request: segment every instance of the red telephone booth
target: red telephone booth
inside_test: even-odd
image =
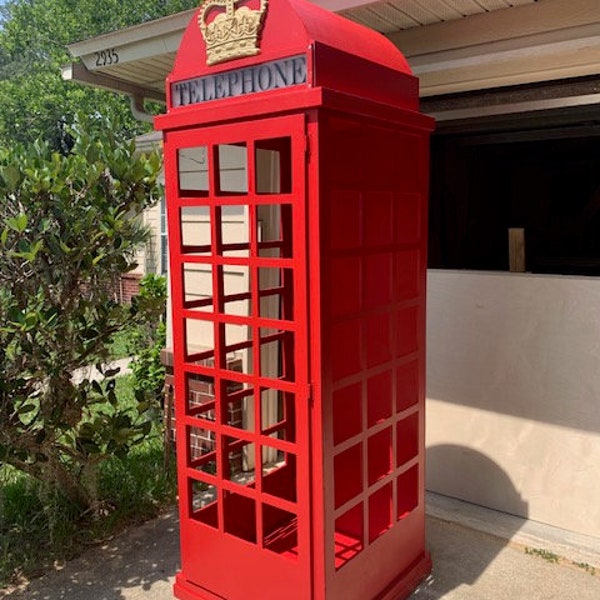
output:
[[[182,568],[175,583],[175,595],[182,600],[388,600],[406,597],[431,568],[424,536],[424,351],[428,138],[433,121],[418,112],[418,85],[401,53],[381,35],[300,0],[209,0],[203,3],[184,35],[168,85],[168,113],[155,121],[164,134],[176,391],[176,435],[180,500]]]

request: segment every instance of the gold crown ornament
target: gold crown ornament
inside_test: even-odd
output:
[[[206,43],[207,57],[207,64],[212,65],[238,58],[253,56],[260,52],[258,41],[261,28],[268,6],[268,0],[261,0],[259,9],[255,10],[245,6],[236,9],[237,4],[245,0],[206,0],[198,17],[199,26]],[[224,9],[211,22],[207,23],[208,13],[219,8]]]

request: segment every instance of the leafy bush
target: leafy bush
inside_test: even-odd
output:
[[[131,365],[134,378],[134,390],[139,401],[161,399],[165,377],[165,369],[161,361],[161,352],[166,343],[166,328],[165,317],[167,293],[167,287],[166,278],[155,274],[148,274],[140,281],[140,295],[133,298],[133,303],[144,308],[144,313],[153,316],[133,332],[132,342],[136,355]]]
[[[0,586],[13,582],[21,576],[32,576],[51,568],[55,562],[71,558],[95,541],[105,540],[126,525],[141,522],[157,515],[163,507],[172,505],[176,496],[176,472],[174,460],[165,465],[161,432],[158,423],[147,438],[122,458],[112,457],[99,464],[97,486],[98,512],[84,514],[57,490],[8,466],[0,467]],[[115,390],[120,409],[135,415],[137,408],[131,376],[117,377]]]
[[[135,416],[120,409],[115,392],[114,372],[105,372],[106,379],[103,384],[85,379],[80,383],[73,382],[73,372],[90,364],[106,362],[112,334],[132,324],[146,324],[154,301],[142,299],[128,307],[115,303],[111,290],[122,274],[134,269],[136,249],[148,238],[137,217],[158,197],[157,177],[161,162],[156,154],[136,155],[134,142],[118,143],[107,122],[103,136],[89,135],[81,124],[74,132],[74,149],[66,156],[54,152],[41,141],[28,148],[15,146],[0,152],[0,344],[0,467],[4,462],[31,475],[49,488],[55,488],[82,511],[97,510],[97,475],[99,465],[113,455],[124,456],[148,435],[157,411],[146,402],[139,403]]]

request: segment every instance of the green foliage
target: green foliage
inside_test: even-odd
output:
[[[134,388],[139,401],[155,401],[161,398],[163,390],[165,377],[165,369],[161,360],[161,352],[166,344],[166,328],[165,317],[167,294],[167,287],[166,278],[158,275],[147,274],[140,283],[140,295],[134,298],[133,302],[143,306],[145,314],[151,315],[144,324],[136,330],[133,336],[133,343],[137,351],[131,366],[134,377]]]
[[[560,562],[560,557],[556,554],[550,551],[543,549],[531,548],[525,547],[525,553],[529,555],[535,556],[543,559],[551,563],[556,563]]]
[[[133,355],[135,351],[133,346],[132,339],[134,332],[134,328],[128,328],[117,332],[113,335],[111,345],[109,349],[110,357],[112,359],[117,359],[129,357]]]
[[[167,294],[166,287],[166,277],[154,274],[147,274],[140,282],[140,295],[133,298],[133,302],[143,309],[142,313],[147,315],[147,322],[116,332],[113,336],[110,351],[110,358],[116,359],[140,355],[142,351],[158,344],[158,356],[164,346],[166,339],[165,314]]]
[[[172,504],[176,494],[175,467],[171,462],[165,469],[162,441],[159,428],[156,424],[150,436],[123,458],[111,457],[100,465],[98,471],[98,502],[101,509],[95,514],[84,514],[58,491],[10,467],[0,467],[0,587],[21,575],[31,576],[51,566],[56,560],[69,559],[92,542],[105,539],[126,525],[140,522],[157,515],[162,507]],[[120,410],[128,410],[135,415],[136,407],[131,376],[117,378],[116,391]]]
[[[30,144],[41,135],[55,149],[63,151],[70,142],[64,131],[73,123],[78,111],[109,117],[123,139],[148,130],[148,126],[135,121],[131,115],[128,99],[109,92],[90,88],[62,80],[60,67],[72,61],[66,47],[68,44],[198,6],[197,0],[139,0],[135,2],[124,2],[120,0],[105,0],[99,3],[88,0],[10,0],[0,9],[2,16],[0,31],[0,145],[8,145],[16,141]]]
[[[158,195],[156,178],[161,164],[157,155],[136,155],[134,143],[118,143],[109,123],[105,123],[106,133],[102,138],[91,135],[80,125],[73,131],[74,143],[73,152],[65,156],[51,150],[47,143],[38,142],[27,148],[15,146],[0,153],[0,346],[5,350],[0,355],[0,462],[9,464],[52,486],[56,486],[72,503],[84,509],[95,508],[97,466],[110,455],[123,456],[149,434],[157,409],[146,402],[139,403],[135,415],[119,409],[115,392],[115,371],[106,371],[103,383],[86,379],[76,384],[71,377],[77,369],[107,360],[111,335],[131,324],[147,323],[150,302],[139,302],[127,307],[114,302],[111,290],[122,274],[136,267],[135,252],[148,236],[136,218]]]
[[[161,352],[166,343],[166,327],[164,322],[160,322],[155,333],[155,341],[149,346],[141,350],[131,363],[132,372],[135,378],[135,391],[151,399],[157,399],[161,397],[164,385],[165,377],[165,369],[161,361]]]
[[[72,504],[56,491],[50,491],[40,482],[22,473],[4,467],[0,469],[0,585],[8,583],[18,574],[35,574],[38,569],[44,565],[46,553],[54,554],[56,549],[66,546],[66,541],[77,535],[78,510]]]
[[[596,567],[593,566],[588,563],[584,562],[580,562],[572,561],[572,564],[577,567],[583,570],[593,576],[596,576],[597,571]]]

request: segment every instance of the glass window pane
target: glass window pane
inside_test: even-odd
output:
[[[217,154],[218,158],[219,184],[218,194],[244,194],[248,193],[248,166],[247,149],[245,143],[227,144],[219,145]]]
[[[257,141],[255,147],[256,175],[256,190],[258,194],[269,194],[290,193],[292,184],[291,179],[291,138],[278,138],[274,139]]]
[[[269,204],[257,206],[257,233],[258,253],[260,257],[275,258],[291,258],[293,253],[292,232],[292,206],[287,204]]]
[[[182,207],[180,210],[182,252],[200,254],[210,254],[211,250],[211,234],[210,211],[208,206],[193,206],[191,207]]]
[[[178,162],[179,188],[181,194],[198,195],[203,196],[208,194],[209,188],[208,165],[208,150],[206,146],[197,146],[199,147],[183,148],[178,150]]]

